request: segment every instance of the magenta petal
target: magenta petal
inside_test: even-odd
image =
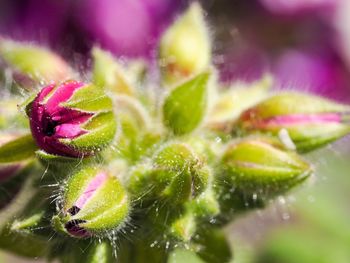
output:
[[[87,132],[81,129],[79,125],[73,124],[63,124],[55,127],[55,136],[58,138],[74,138]]]
[[[57,86],[51,85],[44,88],[33,101],[30,113],[30,125],[33,136],[39,147],[48,153],[53,154],[74,157],[80,157],[85,155],[89,155],[92,153],[85,151],[76,149],[64,143],[59,139],[73,139],[88,132],[81,128],[82,124],[86,123],[89,119],[93,117],[93,114],[63,107],[60,104],[69,100],[76,90],[84,85],[82,82],[70,81]]]
[[[51,119],[60,123],[61,123],[82,124],[89,120],[92,116],[93,114],[65,108],[61,108],[58,110],[52,115]]]
[[[74,92],[78,89],[83,86],[83,83],[75,81],[70,81],[64,83],[58,87],[56,89],[49,99],[45,105],[46,110],[47,110],[50,115],[55,114],[60,107],[59,103],[65,102],[71,98]]]
[[[340,123],[341,121],[341,115],[337,113],[325,113],[323,114],[298,114],[282,116],[275,117],[264,121],[258,126],[264,126],[262,127],[271,126],[290,126],[294,125],[315,124],[336,123]]]

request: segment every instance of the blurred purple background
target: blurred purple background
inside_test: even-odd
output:
[[[219,1],[208,0],[201,1],[208,14],[207,18],[211,26],[214,41],[214,62],[220,70],[221,79],[225,82],[236,80],[252,81],[259,78],[268,71],[276,76],[275,86],[279,89],[299,89],[315,92],[342,101],[350,101],[349,48],[348,23],[346,14],[350,14],[350,8],[347,0],[295,0],[291,1],[279,0],[233,0]],[[157,58],[157,45],[160,34],[190,2],[186,0],[117,0],[74,0],[1,0],[0,5],[0,34],[16,39],[33,41],[52,47],[67,58],[86,56],[95,42],[117,56],[153,59]]]

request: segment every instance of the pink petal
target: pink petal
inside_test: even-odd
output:
[[[61,124],[55,128],[55,137],[60,138],[74,138],[87,132],[81,129],[79,125],[73,124]]]
[[[83,193],[82,194],[76,202],[75,205],[77,207],[80,209],[84,206],[85,203],[89,200],[99,187],[105,183],[107,179],[107,174],[103,172],[102,172],[98,174],[90,181],[90,182]]]

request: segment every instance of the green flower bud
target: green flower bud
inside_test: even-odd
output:
[[[64,189],[62,209],[61,213],[53,218],[53,224],[57,230],[65,232],[72,236],[82,238],[94,235],[101,235],[105,234],[109,231],[119,229],[124,225],[128,217],[130,208],[129,199],[126,192],[118,179],[102,169],[93,167],[85,167],[71,176],[68,180]]]
[[[311,95],[293,92],[279,94],[271,97],[244,112],[239,119],[239,123],[242,128],[247,131],[256,131],[268,133],[279,136],[283,142],[290,148],[295,148],[301,152],[306,152],[315,149],[333,141],[349,133],[350,129],[347,116],[350,111],[350,107],[346,105],[342,105],[332,101]]]
[[[68,64],[61,58],[59,56],[44,48],[28,44],[18,43],[8,40],[0,39],[0,56],[11,66],[21,74],[22,74],[37,82],[43,82],[47,83],[64,81],[72,76],[71,70]]]
[[[238,142],[234,142],[229,145],[223,154],[221,162],[224,172],[225,183],[232,185],[232,189],[236,188],[248,195],[267,196],[273,196],[285,192],[294,186],[303,181],[313,172],[310,165],[301,159],[296,153],[285,151],[283,146],[268,138],[249,138]]]
[[[178,18],[175,22],[164,34],[160,43],[160,63],[163,70],[164,78],[166,82],[171,83],[200,72],[207,69],[210,64],[211,54],[211,43],[208,30],[204,18],[203,11],[198,3],[193,3],[186,12],[185,14]]]
[[[181,143],[173,142],[162,147],[153,157],[150,163],[143,164],[135,168],[131,173],[128,187],[130,192],[137,198],[142,196],[142,199],[150,199],[159,198],[169,200],[171,200],[171,204],[177,204],[182,203],[189,199],[198,195],[204,190],[208,182],[208,174],[200,160],[188,145]]]
[[[114,93],[119,94],[133,95],[135,93],[134,89],[131,84],[126,73],[123,69],[121,65],[119,65],[117,61],[111,54],[96,47],[92,50],[92,54],[94,59],[93,77],[93,81],[96,85]]]

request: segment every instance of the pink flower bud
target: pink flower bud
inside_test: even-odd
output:
[[[113,139],[116,127],[113,113],[111,100],[105,95],[103,91],[91,85],[87,85],[81,82],[75,81],[68,81],[58,85],[52,84],[43,88],[39,93],[31,104],[29,109],[30,125],[33,136],[40,148],[51,154],[74,157],[78,157],[92,155],[95,150],[99,150]]]
[[[350,129],[347,119],[348,114],[350,110],[349,106],[336,103],[332,101],[315,96],[293,92],[283,93],[271,97],[244,112],[241,116],[239,121],[243,129],[249,131],[263,132],[279,136],[283,141],[291,140],[297,150],[303,152],[310,151],[333,141],[349,133]]]
[[[57,216],[53,216],[53,223],[57,229],[77,238],[84,238],[96,235],[100,236],[111,230],[121,228],[127,219],[129,211],[129,202],[127,194],[122,185],[116,177],[101,169],[94,167],[86,167],[73,174],[68,180],[64,191],[63,200],[63,205],[61,213]]]

